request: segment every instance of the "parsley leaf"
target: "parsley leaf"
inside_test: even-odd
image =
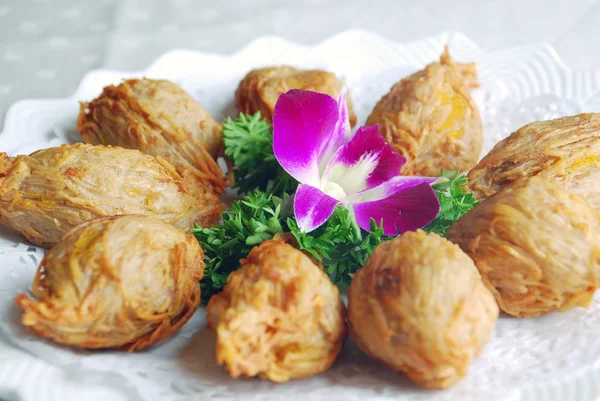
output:
[[[293,218],[288,218],[288,227],[298,242],[299,248],[309,253],[316,259],[322,263],[332,282],[342,286],[347,286],[350,282],[354,273],[363,266],[375,247],[387,238],[383,236],[383,228],[377,228],[375,220],[371,220],[371,232],[364,231],[357,225],[351,205],[348,209],[338,206],[326,223],[310,233],[301,232]]]
[[[384,236],[381,225],[372,220],[370,232],[363,230],[357,225],[351,206],[347,209],[339,205],[326,223],[310,233],[304,233],[300,231],[294,218],[292,197],[284,193],[281,198],[261,191],[256,191],[242,199],[233,202],[231,209],[222,213],[222,221],[210,229],[197,227],[192,231],[205,251],[206,261],[205,273],[201,283],[203,303],[225,286],[229,274],[240,267],[240,260],[246,257],[253,247],[279,233],[291,233],[297,241],[299,248],[311,255],[322,264],[324,269],[334,283],[343,288],[348,286],[354,273],[363,266],[375,247],[382,242],[394,238]],[[433,186],[441,205],[440,214],[423,230],[443,235],[450,225],[461,217],[478,203],[472,194],[466,190],[467,178],[456,171],[442,172],[441,180]]]
[[[294,193],[298,185],[297,181],[281,168],[273,153],[273,126],[261,119],[261,115],[258,111],[255,115],[248,115],[241,113],[235,121],[228,117],[223,123],[222,134],[224,144],[225,154],[234,164],[233,172],[235,177],[234,187],[241,194],[248,194],[257,189],[280,196],[285,193]]]
[[[433,187],[440,203],[440,211],[437,217],[429,224],[423,228],[424,231],[436,233],[443,236],[451,225],[479,203],[467,189],[467,176],[461,175],[459,171],[447,171],[441,170],[441,178]]]
[[[200,243],[205,253],[206,265],[201,285],[202,298],[204,303],[215,293],[220,291],[226,283],[228,275],[240,267],[240,259],[244,258],[255,245],[272,238],[275,234],[283,232],[287,228],[282,225],[292,212],[290,197],[286,194],[283,199],[257,190],[256,192],[242,199],[233,202],[231,209],[222,213],[222,222],[210,228],[195,227],[192,232]]]
[[[254,193],[240,200],[234,201],[230,210],[222,213],[222,221],[211,228],[196,227],[192,232],[200,243],[205,252],[206,265],[201,287],[203,303],[207,303],[212,295],[220,291],[226,284],[228,275],[240,267],[240,260],[246,257],[252,248],[262,242],[271,238],[278,233],[289,232],[296,238],[299,248],[310,254],[321,263],[333,282],[345,286],[349,285],[353,273],[363,266],[375,247],[385,239],[382,228],[377,228],[374,219],[371,223],[372,233],[366,232],[357,225],[352,211],[339,206],[326,223],[311,233],[301,233],[293,217],[292,198],[286,194],[281,198],[256,190]]]

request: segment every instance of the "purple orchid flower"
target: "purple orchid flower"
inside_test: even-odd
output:
[[[345,91],[341,93],[337,101],[328,95],[310,91],[293,89],[280,96],[275,106],[273,118],[273,147],[275,156],[281,166],[300,183],[294,198],[294,214],[299,227],[303,232],[310,232],[323,224],[340,204],[346,207],[352,204],[358,226],[369,231],[371,217],[379,224],[383,221],[384,235],[394,235],[423,227],[436,217],[441,207],[431,185],[437,178],[399,176],[400,170],[406,160],[391,147],[379,133],[377,125],[360,127],[353,136],[349,123]]]

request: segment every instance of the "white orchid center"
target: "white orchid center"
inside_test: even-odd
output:
[[[327,182],[322,190],[324,193],[328,195],[337,200],[343,200],[346,196],[346,194],[343,188],[338,184],[334,182]]]
[[[367,180],[377,166],[379,154],[375,152],[364,153],[354,164],[348,166],[341,162],[335,162],[331,164],[324,178],[321,189],[323,192],[337,200],[343,201],[348,196],[356,193],[362,191],[367,188]]]

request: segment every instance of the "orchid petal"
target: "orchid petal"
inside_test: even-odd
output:
[[[344,127],[340,125],[340,115],[343,114],[336,100],[328,95],[320,93],[295,89],[291,89],[287,93],[280,95],[274,109],[273,120],[273,148],[275,156],[282,168],[299,182],[318,187],[320,182],[321,172],[319,166],[329,160],[322,162],[325,158],[329,157],[346,141]]]
[[[338,135],[344,139],[344,143],[349,141],[353,137],[351,130],[348,112],[347,101],[347,89],[342,89],[339,95],[337,100],[338,106],[338,123],[336,127],[338,131]]]
[[[340,202],[324,193],[316,188],[302,183],[298,188],[294,198],[294,208],[295,218],[301,232],[310,232],[322,225],[331,215],[334,211],[336,207]]]
[[[399,175],[401,168],[407,160],[394,150],[379,133],[377,125],[359,128],[354,137],[337,151],[327,166],[322,179],[322,185],[327,182],[335,182],[349,195],[365,190],[373,188]]]
[[[337,150],[345,144],[349,142],[353,137],[349,120],[347,104],[347,92],[344,88],[340,93],[337,101],[338,107],[338,118],[335,129],[332,135],[330,145],[325,150],[320,160],[319,169],[322,176],[329,162]]]
[[[345,201],[353,203],[364,202],[369,202],[384,199],[399,192],[422,184],[426,184],[430,185],[435,182],[438,178],[431,177],[409,176],[397,176],[376,187],[360,192],[351,195],[346,198]]]
[[[412,231],[424,227],[436,217],[440,210],[440,205],[435,193],[431,186],[427,183],[422,183],[418,185],[406,187],[401,189],[397,192],[383,199],[367,202],[357,203],[353,204],[357,224],[362,228],[366,230],[370,230],[370,221],[372,217],[379,226],[383,220],[383,227],[384,235],[396,235],[408,231]]]

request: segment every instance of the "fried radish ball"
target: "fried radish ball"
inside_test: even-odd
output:
[[[327,275],[299,250],[281,241],[269,240],[252,249],[247,258],[242,261],[242,267],[229,276],[224,291],[212,297],[207,307],[207,317],[209,325],[216,333],[217,340],[216,353],[217,363],[224,366],[232,378],[256,376],[278,382],[307,377],[325,371],[332,365],[340,351],[347,332],[345,324],[346,309],[339,295],[338,289],[332,284]]]
[[[515,317],[532,317],[556,311],[563,311],[579,306],[587,307],[600,283],[600,223],[598,213],[580,198],[570,193],[560,186],[537,177],[519,179],[474,208],[450,227],[446,234],[447,238],[461,247],[475,262],[487,287],[492,291],[502,311]]]
[[[446,48],[439,61],[429,64],[425,69],[405,78],[393,86],[390,91],[376,105],[367,120],[367,125],[379,124],[380,132],[393,147],[408,160],[401,170],[403,175],[438,176],[441,169],[452,170],[468,170],[476,164],[482,149],[483,137],[482,121],[478,109],[468,93],[469,88],[476,86],[477,73],[474,64],[461,64],[453,62]]]
[[[301,89],[328,94],[334,98],[338,97],[344,86],[343,82],[333,73],[322,70],[303,70],[288,66],[278,66],[252,70],[241,81],[235,93],[235,107],[242,113],[253,114],[260,110],[262,117],[271,124],[275,105],[280,95],[291,89]],[[357,118],[353,111],[352,103],[348,94],[347,98],[349,119],[352,127],[356,124]]]
[[[119,85],[105,87],[101,95],[88,103],[84,102],[80,103],[80,112],[77,122],[78,131],[85,142],[92,144],[113,145],[139,150],[144,153],[162,157],[173,164],[189,185],[198,185],[211,188],[220,194],[224,192],[225,184],[223,172],[215,160],[222,154],[221,126],[201,105],[175,83],[165,80],[141,79],[129,79]]]
[[[521,128],[497,144],[468,174],[469,186],[475,195],[481,200],[493,195],[505,186],[522,177],[538,176],[546,180],[560,184],[585,200],[596,209],[600,209],[600,114],[588,113],[546,121],[533,122]]]
[[[187,231],[193,228],[195,222],[204,227],[212,225],[218,219],[224,205],[213,192],[191,193],[185,188],[181,178],[172,165],[160,157],[149,156],[137,151],[117,147],[95,146],[80,143],[71,146],[67,145],[37,151],[28,156],[22,155],[12,158],[0,152],[0,223],[20,232],[33,244],[48,248],[60,241],[65,233],[79,224],[96,217],[126,214],[153,216]]]
[[[450,387],[464,377],[472,360],[480,355],[490,339],[499,311],[492,295],[485,286],[472,260],[458,247],[436,234],[420,231],[403,233],[401,237],[378,245],[365,265],[355,276],[350,286],[348,295],[350,328],[352,337],[364,352],[389,368],[406,373],[408,377],[420,386],[437,389]]]
[[[84,223],[72,230],[46,254],[36,274],[32,287],[34,299],[22,293],[16,297],[16,302],[25,312],[22,318],[23,325],[37,335],[49,338],[59,343],[82,348],[119,348],[135,351],[151,346],[173,334],[189,320],[200,304],[200,287],[198,281],[202,278],[204,269],[204,254],[195,237],[157,219],[141,216],[101,217]]]

